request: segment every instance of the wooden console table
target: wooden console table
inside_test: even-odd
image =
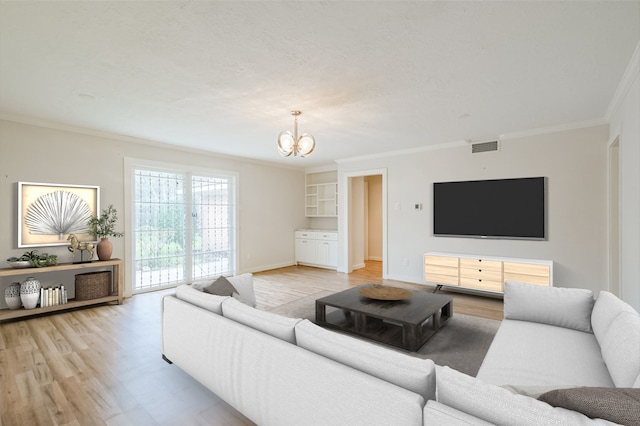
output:
[[[495,293],[504,293],[504,281],[516,281],[534,285],[553,286],[553,262],[548,260],[540,260],[477,255],[432,252],[424,254],[424,280],[437,285],[436,290],[445,286],[477,290]]]
[[[123,273],[122,260],[118,259],[111,259],[106,261],[93,261],[89,263],[81,263],[77,264],[67,263],[63,263],[58,265],[39,268],[9,269],[0,269],[0,277],[21,276],[32,276],[36,277],[39,275],[63,271],[76,271],[81,272],[87,269],[103,268],[108,266],[112,267],[113,290],[111,295],[105,297],[87,300],[78,301],[71,299],[65,304],[49,306],[42,308],[26,309],[22,308],[13,310],[7,309],[0,310],[0,321],[69,309],[79,307],[111,302],[116,302],[121,305],[123,298]]]

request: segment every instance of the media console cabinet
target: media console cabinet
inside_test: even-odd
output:
[[[20,276],[22,281],[28,277],[36,277],[56,272],[67,271],[76,271],[79,273],[88,272],[92,269],[97,269],[107,267],[112,267],[112,293],[108,296],[94,299],[77,301],[69,298],[68,303],[44,307],[44,308],[39,307],[32,309],[26,309],[22,308],[13,310],[5,309],[0,309],[0,321],[69,309],[79,307],[111,302],[116,302],[122,305],[123,295],[123,273],[122,260],[118,259],[111,259],[106,261],[95,261],[75,264],[71,263],[65,263],[54,266],[50,266],[39,268],[11,269],[0,269],[0,278],[7,277]]]
[[[437,285],[436,290],[444,286],[485,291],[495,293],[503,293],[505,280],[516,281],[536,285],[553,286],[553,261],[476,255],[468,254],[459,254],[436,252],[424,253],[424,281]]]

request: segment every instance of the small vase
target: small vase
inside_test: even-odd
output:
[[[20,289],[20,297],[23,305],[25,309],[33,309],[37,307],[40,296],[41,282],[33,277],[29,277],[21,284]]]
[[[102,237],[100,242],[97,245],[96,250],[99,260],[110,260],[111,258],[113,248],[112,244],[107,237]]]
[[[22,307],[22,304],[20,292],[21,284],[18,282],[12,282],[5,290],[5,300],[9,309],[18,309]]]

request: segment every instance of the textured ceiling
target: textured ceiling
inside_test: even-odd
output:
[[[59,2],[1,1],[0,6],[0,111],[6,116],[29,116],[37,119],[304,168],[329,163],[339,159],[466,140],[481,140],[521,131],[602,119],[640,38],[640,2],[535,2],[401,2],[397,1],[311,2],[148,2]],[[312,133],[317,140],[316,152],[308,158],[279,158],[275,141],[280,130],[293,130],[292,108],[304,111],[299,120],[300,131]]]

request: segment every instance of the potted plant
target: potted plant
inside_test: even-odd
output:
[[[108,239],[109,236],[114,237],[120,237],[124,235],[122,232],[115,231],[115,226],[118,218],[116,209],[111,204],[105,209],[103,209],[100,216],[91,218],[88,222],[89,230],[89,234],[97,238],[100,238],[100,242],[96,245],[96,250],[99,260],[108,260],[111,258],[112,250],[112,244]]]

